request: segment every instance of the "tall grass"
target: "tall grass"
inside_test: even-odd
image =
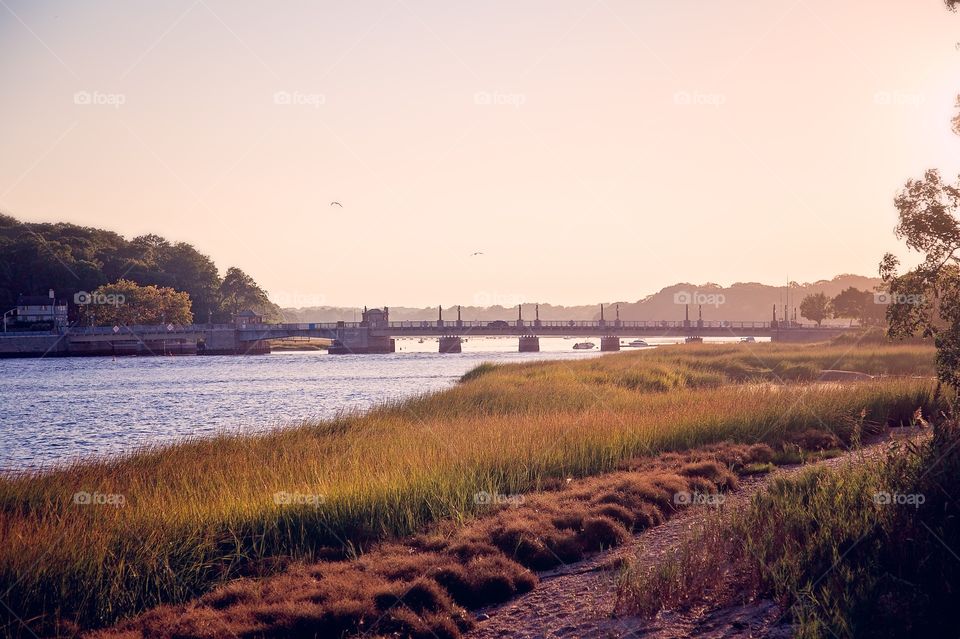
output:
[[[662,609],[746,603],[758,597],[772,598],[783,607],[785,620],[793,625],[791,635],[803,639],[870,637],[956,637],[960,631],[960,619],[951,613],[960,574],[960,503],[957,499],[960,466],[960,426],[949,420],[936,425],[934,437],[922,442],[899,443],[885,459],[871,459],[836,470],[812,468],[793,479],[776,479],[767,490],[757,495],[743,512],[733,511],[718,521],[712,521],[686,541],[679,551],[655,568],[634,564],[623,575],[618,606],[620,612],[654,614]]]
[[[828,428],[845,437],[860,412],[873,423],[905,423],[918,406],[932,414],[938,407],[930,380],[892,379],[854,384],[729,384],[735,380],[777,380],[777,371],[846,368],[881,374],[929,374],[933,351],[915,347],[890,347],[859,350],[755,345],[738,347],[698,347],[616,355],[593,360],[487,367],[450,390],[353,415],[255,436],[223,435],[124,456],[0,479],[0,586],[11,612],[42,632],[70,632],[72,620],[84,627],[99,626],[160,603],[186,600],[241,572],[269,571],[275,559],[360,551],[374,540],[410,533],[442,518],[464,519],[476,511],[472,499],[476,492],[515,493],[536,489],[552,479],[595,474],[613,469],[619,461],[642,454],[682,449],[723,440],[777,443],[789,434],[812,427]],[[77,492],[123,496],[123,507],[73,503]],[[277,492],[313,498],[301,505],[276,503]],[[15,632],[18,621],[6,614],[8,632]]]

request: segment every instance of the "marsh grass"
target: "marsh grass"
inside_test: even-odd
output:
[[[895,444],[885,459],[869,459],[834,470],[813,467],[794,479],[777,479],[742,512],[735,511],[710,520],[656,568],[630,564],[621,577],[617,608],[621,612],[651,616],[664,609],[735,605],[763,596],[778,601],[792,627],[793,636],[809,639],[832,637],[955,637],[960,631],[960,620],[947,612],[955,602],[960,570],[960,512],[957,483],[960,472],[960,426],[949,420],[937,424],[932,439]]]
[[[931,380],[898,378],[850,384],[774,383],[788,370],[805,382],[820,368],[842,368],[886,375],[926,375],[932,373],[932,349],[893,346],[862,349],[759,345],[680,347],[587,360],[486,367],[465,375],[467,381],[446,391],[377,408],[363,415],[351,415],[254,436],[226,435],[38,472],[26,472],[0,479],[0,585],[12,614],[2,613],[8,634],[18,632],[20,618],[42,632],[68,634],[74,626],[98,627],[158,604],[188,600],[237,575],[274,573],[292,559],[343,557],[362,552],[377,540],[411,534],[440,519],[466,521],[478,511],[471,498],[479,491],[511,495],[536,490],[565,477],[582,477],[612,470],[628,458],[727,440],[775,445],[811,428],[827,429],[846,442],[856,419],[877,424],[909,423],[918,407],[929,416],[941,410]],[[123,496],[123,507],[73,503],[77,492]],[[277,493],[297,496],[292,503],[277,503]]]

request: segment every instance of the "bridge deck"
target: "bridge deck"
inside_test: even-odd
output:
[[[728,321],[548,321],[530,322],[513,320],[488,322],[478,321],[413,321],[393,322],[370,325],[360,322],[300,323],[235,325],[231,324],[171,326],[91,327],[71,327],[66,331],[72,341],[94,341],[126,339],[162,340],[200,339],[215,333],[235,332],[241,341],[274,339],[297,336],[318,337],[335,339],[346,333],[364,332],[375,337],[408,337],[450,335],[471,336],[512,336],[529,335],[552,336],[665,336],[680,335],[765,337],[794,332],[829,337],[845,331],[846,327],[827,326],[821,327],[811,324],[778,325],[770,322]]]

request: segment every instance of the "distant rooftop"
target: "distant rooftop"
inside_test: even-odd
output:
[[[18,306],[47,306],[51,305],[51,298],[47,296],[27,295],[19,295],[17,303]],[[61,306],[66,305],[66,301],[61,299],[62,300],[56,300],[56,305]]]

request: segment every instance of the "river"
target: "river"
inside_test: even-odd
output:
[[[339,411],[357,409],[450,387],[463,373],[483,362],[501,363],[550,359],[575,359],[598,356],[600,351],[573,351],[571,345],[584,339],[541,338],[541,353],[517,353],[517,338],[469,338],[460,354],[438,354],[436,340],[401,339],[397,343],[399,352],[386,355],[329,355],[323,352],[278,352],[260,356],[101,357],[79,358],[2,359],[0,367],[0,471],[45,467],[80,458],[114,455],[148,445],[162,444],[223,431],[255,432],[333,416]],[[651,339],[651,345],[675,341]],[[599,345],[599,338],[589,340]]]

